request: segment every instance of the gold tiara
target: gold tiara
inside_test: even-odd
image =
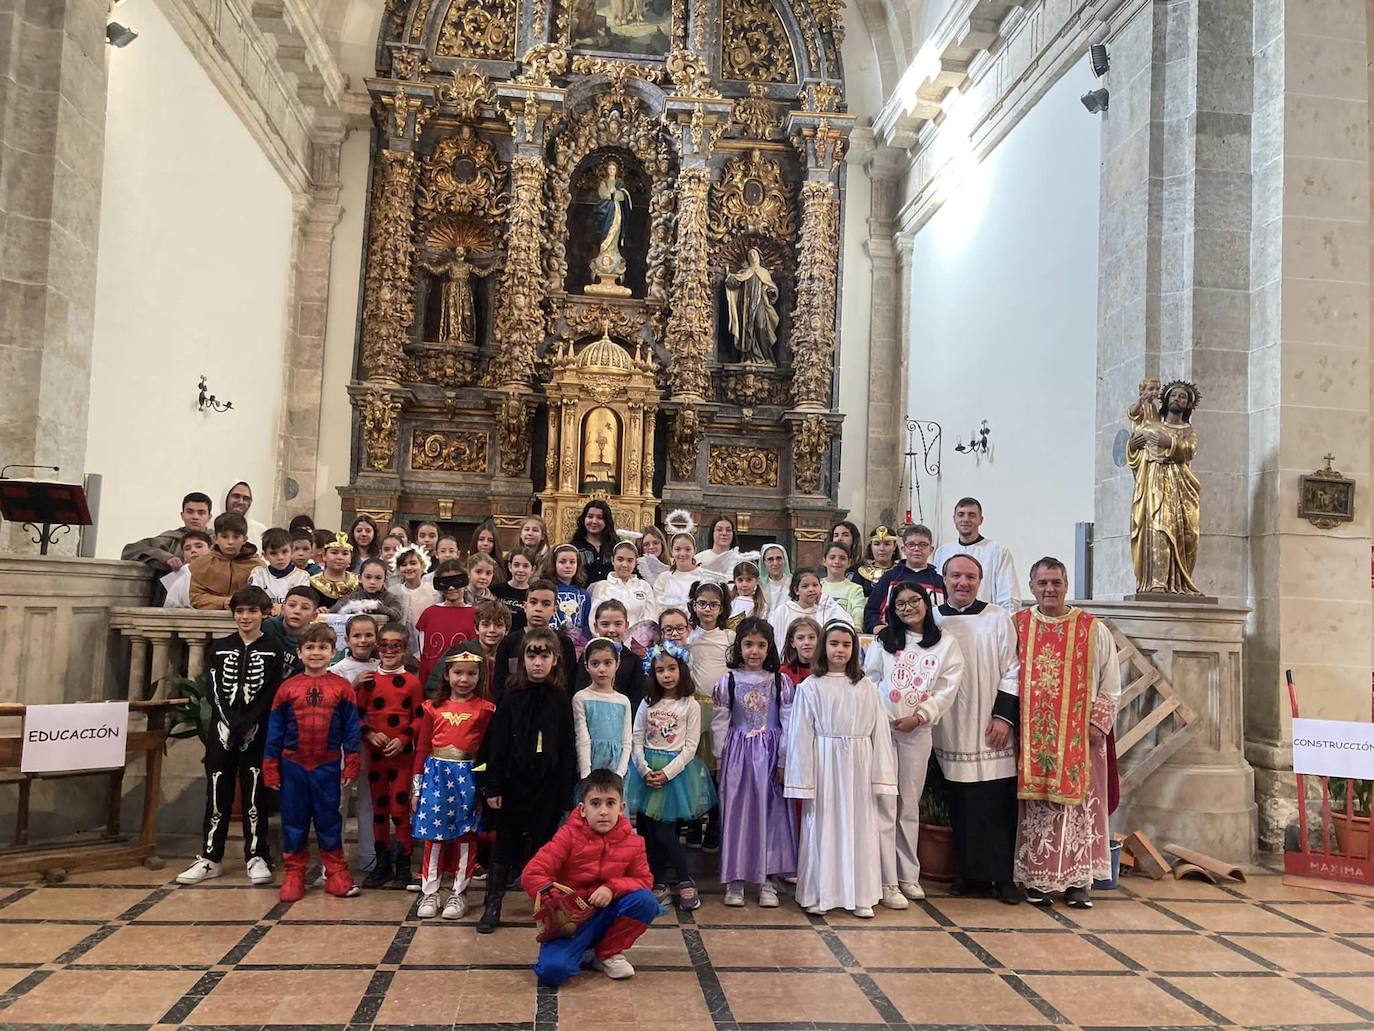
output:
[[[445,662],[449,664],[458,663],[479,663],[484,661],[484,657],[472,652],[462,651],[454,654],[446,658]]]
[[[870,537],[870,542],[895,541],[898,539],[894,536],[886,525],[880,525],[875,528]]]
[[[337,532],[333,540],[325,546],[325,550],[335,549],[353,551],[353,545],[348,536],[342,532]]]

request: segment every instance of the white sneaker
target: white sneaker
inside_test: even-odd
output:
[[[437,893],[433,893],[424,895],[418,905],[417,910],[417,918],[422,919],[427,919],[434,918],[439,912],[439,898]]]
[[[745,906],[744,887],[743,881],[730,881],[727,887],[724,898],[724,905],[728,907],[741,907]]]
[[[255,857],[247,862],[247,876],[252,884],[257,885],[270,884],[273,879],[272,871],[264,859],[260,857]]]
[[[633,967],[623,954],[616,954],[604,959],[593,959],[594,968],[604,973],[611,979],[624,979],[634,976],[635,972]]]
[[[884,907],[895,910],[907,910],[910,904],[907,898],[896,885],[884,885],[881,903]]]
[[[442,918],[449,920],[457,920],[462,918],[466,913],[468,905],[465,895],[451,892],[442,912]]]
[[[874,909],[870,907],[856,907],[853,911],[853,916],[864,919],[872,919],[875,915]]]
[[[924,891],[918,882],[901,882],[899,885],[900,892],[908,899],[913,900],[923,900],[926,896]]]
[[[779,896],[776,886],[770,882],[760,885],[758,905],[762,908],[775,908],[779,906]]]
[[[195,884],[205,880],[221,876],[222,870],[221,864],[198,856],[195,861],[184,871],[176,877],[176,882],[182,884]]]
[[[310,883],[311,887],[319,888],[324,886],[326,882],[327,876],[322,867],[317,875]]]
[[[805,907],[805,910],[808,914],[820,916],[824,916],[828,911],[828,910],[818,905],[807,907]]]

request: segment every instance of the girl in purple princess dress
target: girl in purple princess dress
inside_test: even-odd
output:
[[[726,883],[725,906],[744,906],[745,882],[759,886],[759,906],[778,907],[778,893],[772,877],[795,875],[798,849],[795,825],[783,795],[782,778],[786,724],[794,692],[792,680],[780,671],[780,660],[770,626],[763,619],[748,618],[739,625],[728,662],[729,672],[717,682],[713,692],[714,710],[711,722],[713,749],[717,757],[722,824],[721,881]]]

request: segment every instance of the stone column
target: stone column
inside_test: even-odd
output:
[[[316,177],[314,188],[297,198],[290,270],[291,281],[287,337],[282,370],[283,406],[279,426],[278,471],[274,511],[276,525],[285,525],[293,511],[313,511],[317,490],[320,409],[323,391],[323,364],[330,268],[334,233],[340,217],[338,169],[343,134],[341,130],[332,138],[312,145]],[[287,486],[288,481],[295,484],[294,494]]]
[[[1362,720],[1369,719],[1371,634],[1369,449],[1370,365],[1370,176],[1366,0],[1327,0],[1319,5],[1289,0],[1282,4],[1256,2],[1253,34],[1255,99],[1252,157],[1255,179],[1251,257],[1250,443],[1248,491],[1251,502],[1252,617],[1246,644],[1246,754],[1256,770],[1262,843],[1277,847],[1285,824],[1295,811],[1285,670],[1293,669],[1304,716]],[[1299,477],[1320,467],[1327,451],[1335,454],[1338,469],[1357,480],[1356,521],[1321,530],[1297,516]]]
[[[895,526],[904,510],[903,500],[897,497],[901,478],[904,409],[902,403],[907,372],[901,319],[909,300],[903,289],[909,252],[900,254],[895,238],[895,223],[908,162],[905,153],[890,147],[874,147],[865,152],[862,165],[871,182],[869,232],[865,247],[871,263],[870,319],[866,457],[866,490],[863,526],[870,528],[880,524]]]
[[[84,473],[106,105],[107,5],[99,0],[16,0],[0,9],[0,162],[0,223],[4,233],[0,258],[0,463],[37,463],[61,467],[60,478],[78,482]],[[33,551],[27,535],[7,525],[0,530],[0,550]],[[76,534],[67,535],[56,550],[74,552]]]

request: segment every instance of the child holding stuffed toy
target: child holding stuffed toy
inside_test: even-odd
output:
[[[542,925],[540,954],[534,970],[541,985],[560,986],[578,974],[584,952],[593,951],[592,966],[613,979],[625,979],[636,973],[624,953],[642,935],[660,908],[650,889],[651,879],[644,842],[634,831],[624,813],[622,779],[611,770],[597,769],[580,783],[581,802],[555,836],[527,863],[521,877],[521,886],[535,901],[536,917]]]

